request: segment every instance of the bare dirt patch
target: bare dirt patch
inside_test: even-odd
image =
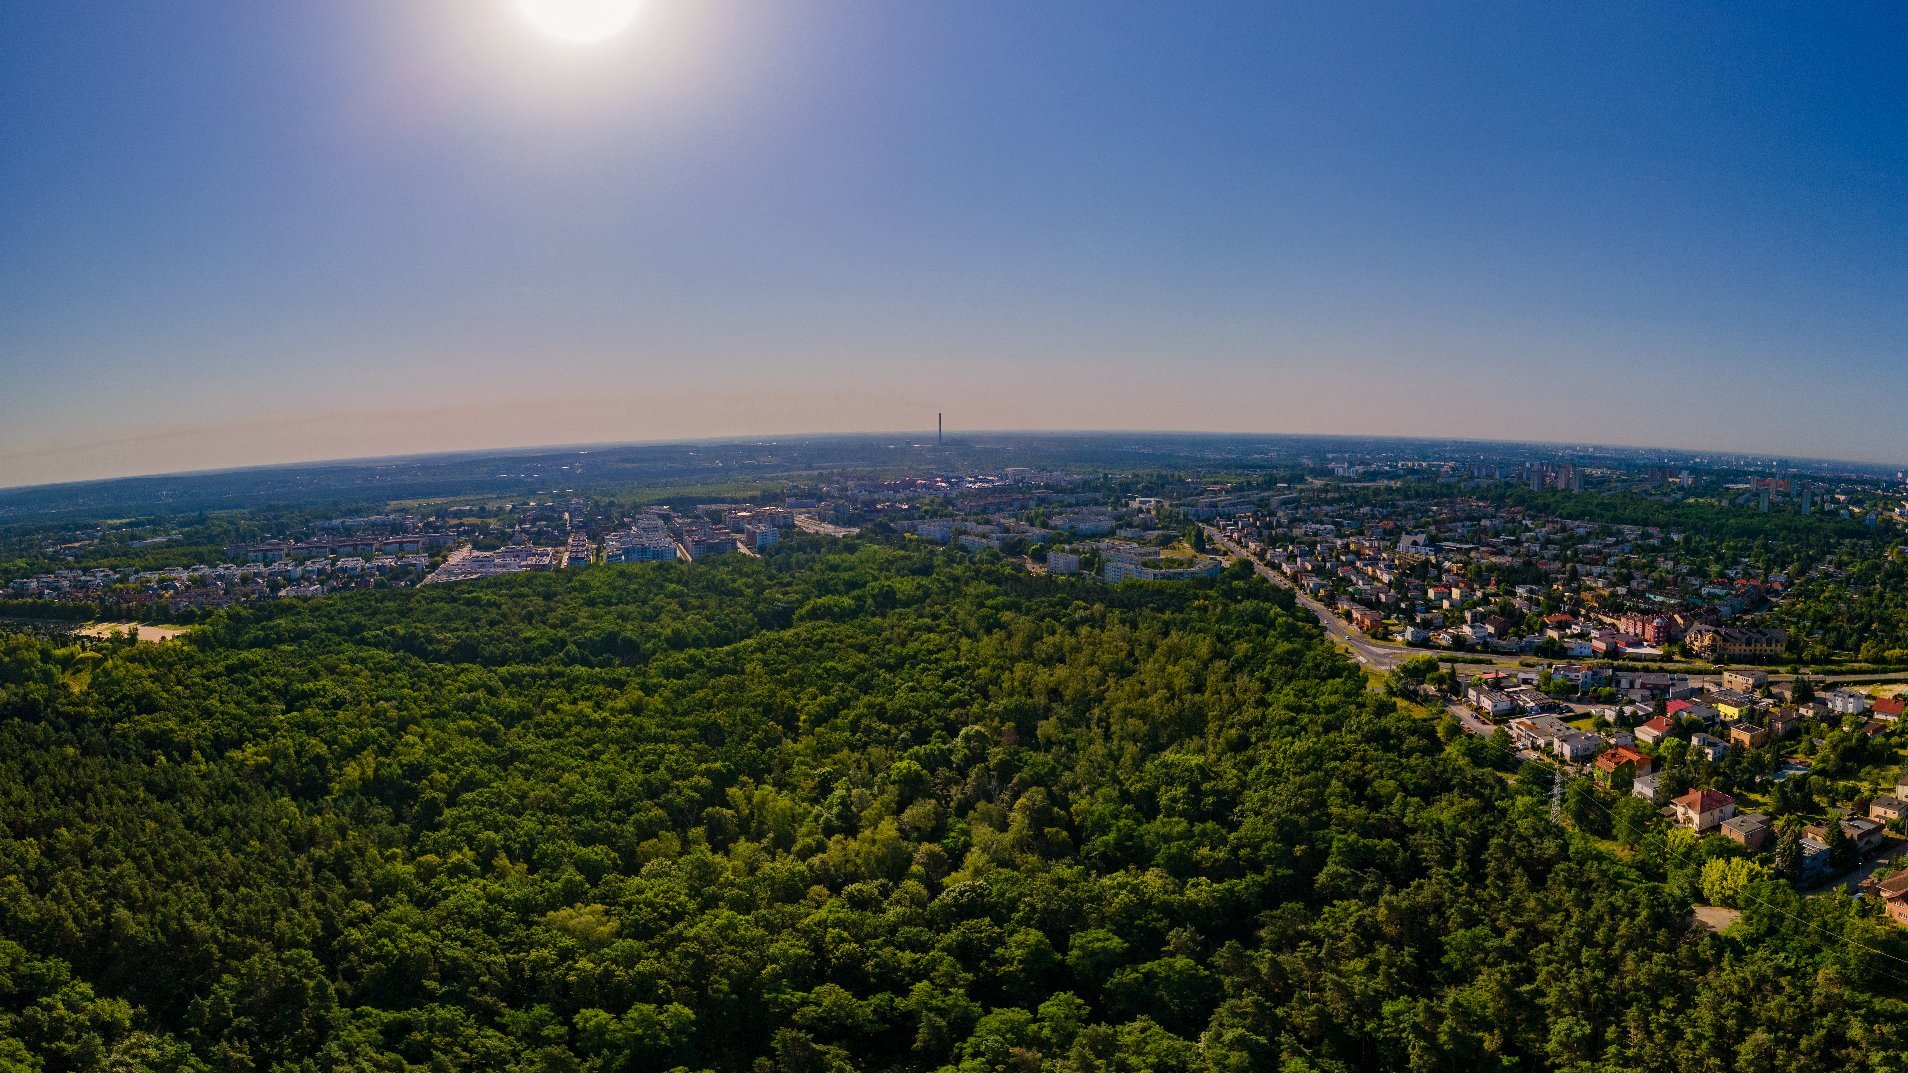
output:
[[[1693,907],[1692,913],[1697,922],[1713,931],[1721,932],[1741,918],[1741,911],[1717,906],[1699,906]]]
[[[144,642],[154,642],[171,640],[185,633],[188,627],[119,622],[115,623],[93,623],[75,630],[79,635],[103,639],[115,633],[128,634],[136,630],[137,640]]]

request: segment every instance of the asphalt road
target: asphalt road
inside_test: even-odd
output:
[[[1213,527],[1205,526],[1204,530],[1209,540],[1235,557],[1251,562],[1257,572],[1275,584],[1292,591],[1298,603],[1313,613],[1332,639],[1349,650],[1360,663],[1379,671],[1389,671],[1411,656],[1436,653],[1387,645],[1372,640],[1323,604],[1297,588],[1281,573],[1259,561]],[[1518,658],[1483,655],[1494,664],[1517,665]]]
[[[1447,711],[1456,718],[1465,730],[1476,735],[1488,737],[1496,731],[1496,725],[1484,719],[1464,706],[1453,703],[1446,703]]]
[[[1404,660],[1417,655],[1441,655],[1438,650],[1414,649],[1372,640],[1323,604],[1293,586],[1283,574],[1259,561],[1215,528],[1202,526],[1209,540],[1235,557],[1250,561],[1260,575],[1293,592],[1298,602],[1312,612],[1333,640],[1349,650],[1360,663],[1377,671],[1389,671]],[[1518,667],[1531,656],[1510,656],[1488,653],[1465,653],[1465,665],[1488,665]],[[1899,672],[1890,674],[1810,674],[1811,680],[1831,682],[1847,679],[1870,681],[1908,681],[1908,673]],[[1719,681],[1723,668],[1719,667],[1714,673],[1689,675],[1693,682]],[[1771,675],[1773,681],[1787,676]]]
[[[1908,844],[1891,840],[1876,856],[1864,862],[1849,874],[1808,892],[1811,897],[1830,893],[1839,888],[1845,888],[1852,893],[1858,893],[1860,884],[1884,865],[1892,865],[1908,848]]]

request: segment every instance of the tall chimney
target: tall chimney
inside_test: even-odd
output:
[[[942,414],[937,411],[937,446],[941,446],[943,442],[942,419]]]

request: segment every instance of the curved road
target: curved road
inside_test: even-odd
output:
[[[1442,656],[1441,650],[1410,648],[1372,640],[1322,603],[1297,588],[1283,574],[1260,561],[1212,526],[1201,525],[1208,539],[1234,557],[1248,561],[1260,575],[1293,592],[1298,602],[1312,612],[1332,639],[1350,652],[1361,664],[1379,671],[1389,671],[1408,658],[1419,655]],[[1813,681],[1833,682],[1850,679],[1866,681],[1908,680],[1908,671],[1879,674],[1809,674]],[[1518,667],[1533,657],[1478,653],[1462,653],[1468,664]],[[1691,680],[1719,679],[1724,667],[1718,667],[1714,672],[1689,674]],[[1787,676],[1770,675],[1772,680],[1781,680]]]
[[[1376,670],[1389,671],[1412,655],[1434,655],[1438,653],[1391,646],[1372,640],[1320,602],[1296,587],[1283,574],[1260,561],[1214,527],[1201,526],[1209,540],[1229,553],[1232,557],[1249,561],[1260,575],[1293,593],[1298,603],[1311,611],[1332,639],[1349,650],[1359,662]],[[1487,654],[1476,654],[1497,664],[1517,665],[1519,657],[1506,657]]]

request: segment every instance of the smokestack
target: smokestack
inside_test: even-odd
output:
[[[937,446],[943,445],[943,436],[942,413],[937,412]]]

